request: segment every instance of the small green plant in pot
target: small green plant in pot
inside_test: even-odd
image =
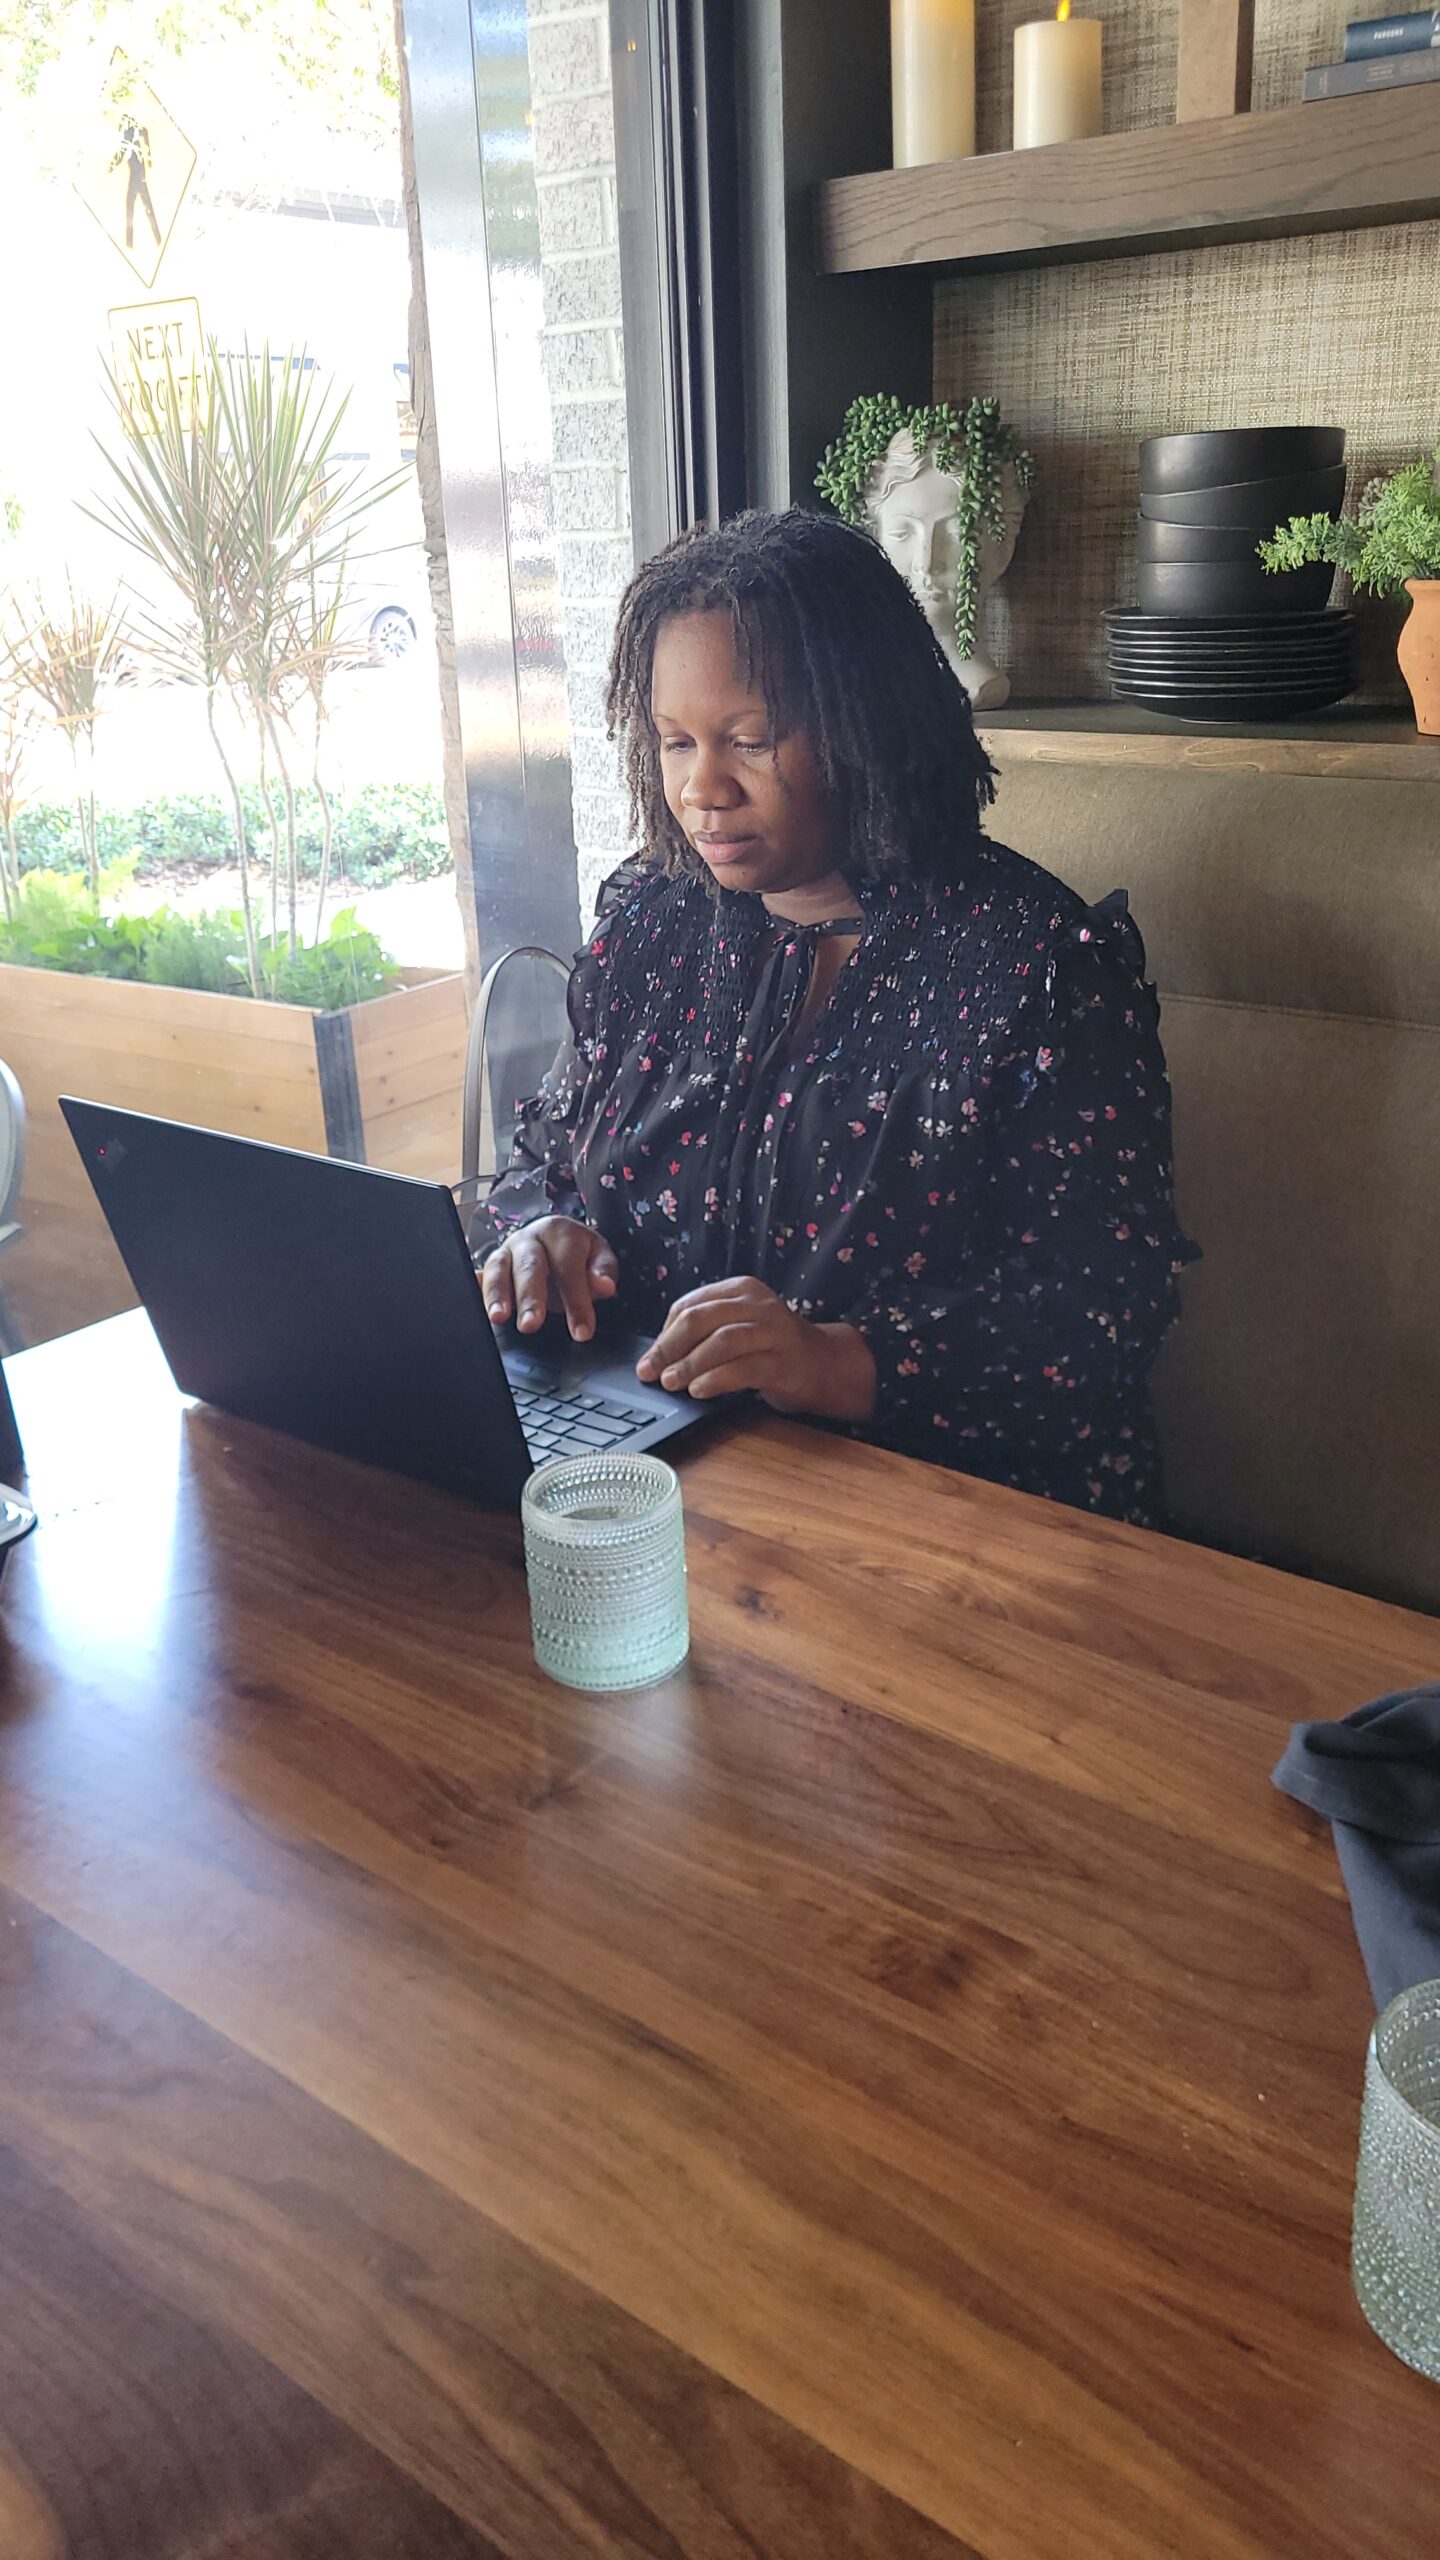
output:
[[[1411,610],[1400,636],[1396,655],[1413,699],[1418,729],[1426,736],[1440,736],[1440,476],[1440,448],[1432,464],[1421,459],[1367,485],[1354,518],[1296,517],[1258,547],[1265,568],[1276,573],[1323,561],[1344,568],[1357,586],[1380,595],[1410,594]]]

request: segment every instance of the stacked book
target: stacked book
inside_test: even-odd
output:
[[[1303,95],[1306,101],[1440,79],[1440,8],[1350,24],[1346,26],[1343,59],[1337,63],[1313,66],[1305,71]]]

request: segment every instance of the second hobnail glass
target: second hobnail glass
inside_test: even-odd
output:
[[[1429,1981],[1401,1993],[1377,2018],[1368,2049],[1353,2224],[1352,2268],[1356,2294],[1366,2319],[1397,2356],[1429,2377],[1440,2381],[1440,1981]]]
[[[686,1659],[689,1639],[682,1508],[678,1479],[666,1462],[645,1454],[619,1451],[548,1462],[529,1478],[521,1500],[534,1651],[541,1668],[564,1685],[593,1691],[642,1687],[664,1677]]]

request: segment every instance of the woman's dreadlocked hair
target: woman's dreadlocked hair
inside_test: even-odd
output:
[[[709,875],[666,806],[650,698],[654,650],[662,623],[676,615],[720,610],[731,617],[736,664],[747,684],[759,684],[776,737],[801,728],[809,737],[847,849],[839,867],[850,880],[953,876],[973,853],[982,811],[994,796],[993,770],[974,733],[969,703],[906,584],[869,536],[831,518],[797,508],[783,513],[746,512],[719,529],[687,532],[637,571],[621,600],[605,698],[610,735],[620,737],[640,857],[669,872]]]

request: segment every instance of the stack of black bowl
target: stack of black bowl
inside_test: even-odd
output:
[[[1189,720],[1265,721],[1323,709],[1352,691],[1351,616],[1326,609],[1334,573],[1327,564],[1269,575],[1256,555],[1259,542],[1294,515],[1340,515],[1345,480],[1343,428],[1291,427],[1156,436],[1142,443],[1137,610],[1108,616],[1111,679],[1116,695]]]

